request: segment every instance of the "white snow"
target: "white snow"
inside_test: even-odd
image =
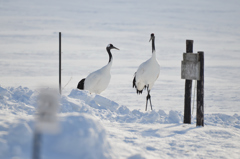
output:
[[[60,100],[59,123],[61,130],[58,134],[43,134],[42,138],[41,153],[43,159],[62,158],[126,158],[130,159],[157,158],[239,158],[240,142],[240,88],[239,83],[240,71],[240,32],[239,27],[240,1],[236,0],[188,1],[148,1],[138,0],[128,1],[124,0],[118,1],[101,0],[83,1],[79,0],[67,1],[45,1],[14,0],[0,2],[0,95],[0,158],[6,159],[15,158],[30,159],[32,155],[33,135],[35,124],[34,115],[36,110],[39,88],[58,88],[58,32],[62,32],[62,85],[65,86]],[[182,54],[185,50],[185,39],[194,39],[194,52],[204,51],[205,55],[205,115],[205,127],[195,127],[196,108],[193,112],[191,125],[182,124],[183,118],[184,82],[181,78],[181,69]],[[132,81],[134,73],[140,64],[151,57],[151,45],[148,41],[151,33],[155,34],[156,52],[158,60],[161,66],[159,79],[155,83],[151,93],[153,106],[153,111],[144,112],[146,96],[146,92],[141,95],[137,95],[132,87]],[[78,82],[91,72],[105,65],[109,61],[105,46],[110,43],[118,46],[121,50],[113,54],[114,61],[111,72],[112,77],[109,85],[106,90],[99,95],[90,94],[86,91],[80,91],[76,89]],[[69,84],[64,85],[72,78]]]
[[[68,96],[63,95],[61,98],[61,109],[59,113],[61,131],[56,134],[43,134],[41,154],[43,158],[145,158],[156,158],[160,157],[167,158],[190,158],[194,157],[199,158],[207,158],[211,157],[216,158],[237,158],[240,146],[238,141],[240,137],[239,128],[240,130],[240,116],[236,114],[232,116],[224,114],[205,114],[205,128],[195,127],[195,120],[192,125],[182,125],[182,112],[172,110],[167,113],[163,110],[143,112],[139,110],[130,110],[126,107],[99,95],[91,95],[86,91],[81,91],[74,88]],[[4,88],[0,87],[1,91],[0,136],[1,158],[8,158],[16,157],[23,158],[31,158],[32,146],[33,142],[34,120],[33,116],[36,105],[35,103],[38,92],[34,92],[25,87],[11,88]]]

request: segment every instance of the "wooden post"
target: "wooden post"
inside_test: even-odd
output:
[[[44,133],[52,133],[57,132],[59,123],[58,122],[57,114],[59,110],[59,95],[57,91],[50,89],[42,89],[38,96],[37,101],[37,109],[35,115],[35,128],[33,136],[33,142],[32,159],[41,159],[42,139],[43,132]]]
[[[200,80],[197,81],[197,119],[196,126],[204,126],[204,52],[198,52],[198,58],[200,62]]]
[[[184,123],[191,124],[191,101],[192,85],[192,80],[185,80],[185,92],[184,107]],[[186,40],[186,53],[193,53],[193,40]]]
[[[41,133],[37,130],[36,129],[34,133],[33,144],[33,150],[32,159],[40,159],[41,158],[40,155],[41,141]]]
[[[59,32],[59,93],[61,94],[62,93],[61,90],[61,32]]]

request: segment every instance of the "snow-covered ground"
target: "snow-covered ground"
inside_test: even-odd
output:
[[[128,158],[132,159],[145,158],[239,158],[240,154],[240,87],[239,83],[240,57],[240,32],[239,28],[240,4],[239,0],[185,1],[146,1],[142,0],[127,1],[123,0],[115,1],[106,0],[100,1],[93,0],[88,2],[79,0],[65,1],[46,1],[14,0],[10,1],[0,1],[0,106],[0,158],[31,158],[35,106],[39,87],[58,87],[58,32],[62,32],[62,83],[64,87],[61,99],[61,109],[59,115],[62,131],[55,135],[43,134],[42,158]],[[191,125],[182,124],[184,92],[184,80],[180,79],[182,54],[185,50],[185,39],[194,39],[194,52],[205,51],[205,124],[203,128],[195,127],[195,111],[194,111]],[[148,41],[152,32],[155,33],[157,57],[161,67],[160,75],[151,92],[153,105],[153,111],[144,112],[146,92],[138,96],[132,86],[133,75],[139,65],[151,56],[151,45]],[[84,91],[75,90],[77,83],[91,72],[107,64],[108,56],[105,48],[110,42],[121,51],[112,51],[113,55],[112,77],[108,88],[100,95],[91,95]]]
[[[61,108],[59,116],[61,131],[55,135],[44,134],[42,141],[42,157],[45,158],[109,158],[211,158],[238,158],[240,146],[239,144],[240,134],[240,116],[236,114],[232,116],[224,114],[205,114],[205,127],[196,127],[195,124],[187,125],[182,125],[182,113],[177,111],[164,112],[163,110],[156,110],[145,112],[136,109],[132,111],[126,107],[99,95],[90,95],[85,91],[79,91],[74,88],[68,96],[63,95],[61,98]],[[0,137],[1,157],[6,158],[18,157],[21,158],[30,158],[32,150],[34,125],[34,115],[38,93],[23,87],[5,89],[1,87],[1,106],[0,117],[1,123],[0,128],[1,132]]]

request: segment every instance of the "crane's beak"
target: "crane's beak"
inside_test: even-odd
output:
[[[116,49],[117,50],[121,50],[119,49],[114,46],[112,48]]]

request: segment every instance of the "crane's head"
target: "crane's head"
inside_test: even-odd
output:
[[[115,49],[120,50],[111,44],[108,44],[107,47],[107,49],[112,50],[110,49]]]
[[[150,38],[149,42],[155,38],[154,34],[153,32],[150,36]]]

